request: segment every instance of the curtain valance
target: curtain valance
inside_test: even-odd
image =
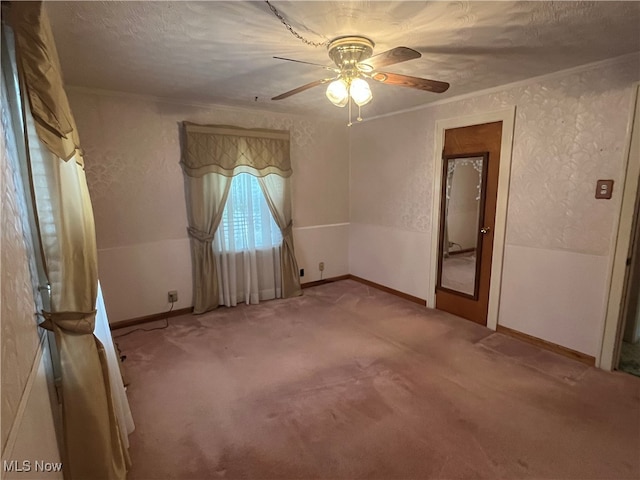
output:
[[[248,173],[258,177],[274,174],[284,177],[288,177],[292,174],[290,158],[290,137],[288,131],[261,129],[247,129],[238,127],[221,125],[199,125],[188,122],[183,122],[184,131],[182,155],[181,163],[185,174],[192,177],[200,177],[208,173],[215,173],[229,177],[242,173]]]
[[[54,41],[49,21],[41,2],[16,2],[10,7],[11,25],[14,31],[18,66],[26,95],[29,100],[31,112],[34,118],[38,136],[51,152],[65,161],[71,160],[80,149],[77,129],[63,84],[59,60]],[[76,162],[82,165],[82,155],[76,155]]]

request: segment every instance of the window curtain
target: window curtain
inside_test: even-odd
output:
[[[16,58],[23,96],[26,120],[30,135],[43,145],[39,154],[30,158],[33,175],[33,188],[45,265],[51,287],[51,307],[42,326],[54,332],[61,362],[62,380],[65,479],[69,480],[92,479],[125,479],[129,460],[123,444],[112,393],[106,351],[94,334],[96,318],[97,274],[97,256],[93,215],[76,128],[62,83],[59,62],[48,19],[41,2],[13,2],[10,7],[10,24],[14,31]]]
[[[234,306],[243,301],[247,304],[256,304],[260,301],[282,297],[281,281],[281,251],[282,237],[279,229],[274,220],[257,178],[247,173],[242,173],[233,177],[230,192],[225,205],[222,222],[215,235],[213,248],[220,266],[217,270],[220,295],[219,305]]]
[[[106,354],[111,391],[121,439],[123,445],[127,450],[129,446],[129,440],[128,435],[134,431],[135,427],[126,392],[123,381],[120,365],[120,357],[115,346],[110,328],[100,283],[98,283],[97,297],[96,302],[96,318],[94,334],[104,347]]]
[[[217,261],[211,245],[220,222],[231,184],[231,177],[210,173],[202,176],[186,176],[186,183],[188,214],[188,232],[190,239],[191,252],[193,268],[193,291],[194,313],[199,314],[215,308],[219,305],[220,286],[217,280]]]
[[[262,129],[249,129],[220,125],[199,125],[183,121],[182,157],[181,162],[184,173],[189,225],[188,230],[191,239],[194,291],[194,314],[203,313],[218,307],[220,300],[220,286],[218,280],[218,267],[212,245],[228,195],[232,177],[241,173],[248,173],[262,180],[269,177],[290,178],[291,172],[288,132]],[[282,297],[300,296],[301,292],[292,234],[290,192],[281,194],[273,204],[278,210],[269,205],[283,238],[280,259],[283,269],[281,281]],[[274,211],[283,211],[281,221],[277,219]],[[282,188],[289,188],[290,183],[282,181]],[[269,187],[280,182],[268,182]]]
[[[302,295],[302,291],[300,286],[298,266],[294,254],[294,249],[292,227],[291,196],[290,177],[284,177],[276,175],[267,175],[258,179],[273,217],[281,232],[283,240],[281,252],[282,276],[282,289],[285,297]]]

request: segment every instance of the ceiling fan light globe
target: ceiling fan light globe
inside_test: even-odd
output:
[[[370,88],[368,84],[364,79],[360,78],[356,78],[351,81],[349,92],[351,97],[358,106],[362,106],[368,104],[372,99],[372,93]]]
[[[329,100],[335,105],[339,107],[344,107],[347,103],[349,98],[349,94],[347,86],[343,80],[339,79],[334,81],[329,84],[326,91],[326,95]]]

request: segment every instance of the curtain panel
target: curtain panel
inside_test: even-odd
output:
[[[35,150],[30,159],[35,203],[44,258],[51,288],[51,311],[45,314],[46,320],[40,325],[54,332],[61,362],[63,427],[64,431],[64,473],[66,479],[125,479],[129,458],[123,444],[112,395],[106,350],[94,334],[96,318],[97,274],[97,256],[94,219],[77,134],[61,78],[58,58],[48,19],[41,2],[13,2],[10,8],[10,23],[14,32],[16,56],[29,141]]]
[[[12,26],[15,36],[16,50],[19,56],[21,81],[25,84],[25,93],[28,99],[39,137],[49,150],[63,160],[68,161],[80,151],[77,129],[74,118],[71,112],[62,80],[61,69],[51,30],[50,23],[43,9],[42,2],[15,2],[11,7]],[[78,155],[76,161],[82,162],[82,156]]]
[[[283,268],[281,289],[284,298],[302,295],[295,256],[292,231],[290,185],[291,168],[289,132],[264,129],[248,129],[224,125],[200,125],[183,121],[182,155],[181,164],[184,172],[193,268],[194,300],[194,313],[198,314],[214,309],[219,305],[220,287],[218,280],[218,268],[212,245],[213,239],[220,222],[233,176],[242,173],[248,173],[259,178],[272,214],[282,234],[281,263]],[[261,181],[270,178],[279,178],[283,181]]]
[[[282,290],[284,298],[302,295],[302,291],[299,278],[299,271],[294,251],[293,235],[292,228],[291,195],[290,178],[274,175],[269,175],[258,178],[258,179],[263,192],[267,200],[268,205],[277,225],[280,228],[283,240],[281,251],[282,281]]]

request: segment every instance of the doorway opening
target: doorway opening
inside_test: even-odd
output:
[[[497,325],[503,258],[515,112],[515,106],[507,109],[465,117],[440,120],[436,122],[433,178],[434,182],[433,193],[431,259],[427,307],[442,309],[484,325],[495,331]],[[456,222],[446,222],[448,214],[453,208],[451,197],[456,181],[464,185],[468,178],[474,177],[476,191],[472,198],[463,194],[457,201],[466,206],[469,212],[457,211],[463,216],[472,211],[475,204],[476,213],[490,211],[490,217],[478,215],[476,219],[463,222],[473,224],[473,232],[458,230],[459,241],[452,237]],[[450,131],[462,132],[471,127],[485,127],[493,124],[497,132],[497,145],[486,148],[473,140],[467,142],[454,135],[450,142],[445,141]],[[491,165],[491,156],[494,161],[495,183],[490,205],[486,205],[488,198],[483,198],[483,188],[487,188],[482,177]],[[478,271],[480,255],[487,256],[484,273]],[[464,283],[456,294],[451,295],[450,287],[457,282]],[[451,169],[454,173],[447,186],[448,173]],[[484,304],[480,306],[477,300],[484,295]],[[443,263],[454,268],[443,271]],[[449,191],[449,205],[447,205],[447,187]],[[477,312],[469,315],[468,308]],[[456,170],[461,176],[456,180]],[[457,311],[461,304],[464,311]],[[480,207],[481,198],[484,204]],[[482,139],[483,133],[477,138]],[[478,197],[477,203],[472,202]],[[490,154],[492,148],[495,154]]]
[[[497,187],[499,175],[502,122],[488,123],[445,130],[445,143],[443,153],[442,187],[440,195],[441,212],[438,257],[438,271],[436,289],[436,308],[483,325],[487,324],[488,305],[496,210]]]
[[[622,311],[622,337],[619,352],[619,357],[617,369],[631,374],[640,377],[640,240],[640,223],[639,219],[640,213],[638,202],[636,202],[635,223],[635,231],[629,259],[630,261],[624,305]]]
[[[636,194],[629,251],[626,261],[625,286],[622,305],[620,325],[621,336],[619,348],[617,369],[636,376],[640,377],[640,190]],[[630,164],[637,163],[640,150],[640,95],[637,99],[636,110],[632,132],[629,160]],[[636,174],[635,181],[637,186],[640,180]]]
[[[640,224],[640,84],[636,84],[633,92],[632,103],[633,107],[630,112],[626,154],[627,161],[626,172],[623,188],[623,195],[611,272],[610,288],[600,354],[597,358],[596,366],[606,370],[618,368],[635,371],[634,345],[640,345],[638,331],[640,327],[638,299],[640,287],[640,251]]]

